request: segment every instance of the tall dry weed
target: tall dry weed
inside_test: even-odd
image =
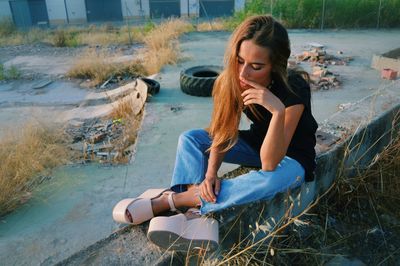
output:
[[[131,95],[122,98],[117,101],[113,104],[113,109],[110,115],[111,118],[116,119],[128,119],[133,116],[135,116],[139,106],[135,106],[139,103],[138,102],[136,98],[136,95]]]
[[[171,19],[159,25],[149,32],[144,38],[145,48],[142,52],[143,56],[143,65],[149,74],[153,74],[159,72],[164,65],[169,64],[176,64],[180,58],[179,46],[178,43],[177,38],[182,34],[193,30],[193,26],[187,22],[179,19]]]
[[[140,114],[135,115],[131,114],[132,115],[127,116],[123,119],[124,125],[122,132],[122,136],[114,142],[114,146],[117,153],[114,159],[115,162],[122,163],[128,163],[132,154],[134,145],[135,145],[137,137],[143,116],[143,112],[138,113]]]
[[[116,70],[114,65],[109,63],[107,59],[111,56],[105,51],[98,51],[95,49],[87,49],[78,59],[68,73],[68,76],[76,78],[87,79],[91,79],[89,86],[95,86],[108,79]]]
[[[161,48],[169,46],[169,42],[177,39],[182,34],[193,30],[193,26],[189,23],[183,20],[177,19],[170,19],[162,23],[149,32],[144,39],[144,42],[147,48],[151,50],[156,51]]]
[[[0,157],[2,161],[0,165],[0,216],[10,212],[29,198],[31,192],[34,188],[40,174],[47,175],[49,170],[67,161],[68,157],[68,152],[64,146],[65,138],[61,132],[46,125],[35,122],[30,122],[21,129],[16,129],[7,134],[0,142]]]
[[[179,47],[177,43],[171,43],[157,49],[158,50],[151,49],[143,51],[143,65],[147,73],[152,74],[158,73],[162,68],[164,66],[168,64],[173,65],[179,61],[180,57]]]
[[[129,147],[134,146],[143,116],[143,106],[138,106],[139,102],[137,97],[143,97],[139,94],[135,94],[127,97],[122,98],[113,104],[113,110],[109,117],[115,122],[122,125],[122,133],[120,137],[113,141],[113,145],[116,152],[116,156],[114,157],[114,161],[120,163],[126,163],[129,161],[132,150],[128,151]],[[146,102],[144,98],[142,103]]]

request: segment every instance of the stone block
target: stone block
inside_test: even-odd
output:
[[[381,71],[381,78],[390,80],[394,80],[397,79],[397,71],[396,71],[392,69],[386,68]]]

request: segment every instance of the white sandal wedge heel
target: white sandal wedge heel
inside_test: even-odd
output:
[[[152,208],[151,200],[160,196],[165,193],[169,193],[172,201],[172,196],[173,192],[168,189],[149,189],[136,198],[128,198],[122,200],[116,204],[113,210],[113,218],[116,222],[121,223],[137,225],[149,220],[154,217],[154,214]],[[175,210],[175,206],[173,206]]]
[[[155,217],[150,222],[147,236],[150,241],[163,249],[187,252],[194,249],[203,249],[212,251],[218,248],[219,244],[219,227],[218,223],[215,219],[198,216],[197,218],[190,218],[183,214],[178,214],[170,217]]]

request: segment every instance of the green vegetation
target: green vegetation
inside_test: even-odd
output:
[[[246,3],[244,11],[238,12],[231,18],[226,19],[227,27],[231,30],[245,18],[251,15],[264,14],[270,14],[282,21],[288,28],[319,28],[323,25],[324,28],[358,28],[391,27],[396,27],[400,26],[400,0],[382,0],[382,5],[379,6],[380,1],[364,0],[269,0],[265,1],[261,0],[252,0]],[[323,4],[325,1],[325,8],[323,14]]]
[[[0,38],[9,36],[10,35],[16,31],[16,28],[12,20],[8,19],[0,19]]]
[[[65,29],[58,29],[54,31],[53,39],[52,42],[54,46],[59,47],[77,47],[78,45],[78,41],[76,35],[77,35],[76,32],[64,30]]]
[[[6,69],[3,64],[0,64],[0,80],[8,80],[17,79],[21,77],[21,72],[14,66],[9,67],[11,68]]]

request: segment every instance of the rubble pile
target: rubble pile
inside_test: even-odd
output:
[[[339,65],[344,66],[348,64],[352,59],[351,57],[337,57],[333,55],[327,54],[327,53],[322,44],[314,43],[310,43],[310,48],[302,53],[295,56],[295,61],[290,61],[288,66],[294,66],[303,62],[310,62],[312,69],[310,77],[311,81],[311,89],[315,91],[320,90],[330,90],[328,89],[339,87],[341,83],[338,78],[339,75],[333,73],[326,68],[330,65]],[[338,50],[338,54],[342,54],[344,53]]]
[[[296,55],[296,60],[301,62],[302,61],[314,62],[317,63],[325,65],[346,65],[353,59],[350,57],[337,57],[333,55],[327,54],[325,49],[323,47],[315,47],[309,48],[311,49],[307,51],[303,51],[303,53],[298,55]],[[341,50],[337,53],[342,54]]]
[[[311,83],[311,89],[315,91],[320,90],[328,90],[332,88],[335,88],[340,86],[340,82],[337,77],[338,77],[338,75],[331,72],[324,66],[318,65],[320,66],[314,66],[312,69],[312,74],[310,75]]]
[[[98,118],[96,119],[90,120],[83,122],[75,122],[70,124],[65,131],[72,139],[72,144],[69,146],[74,150],[82,152],[83,158],[85,160],[106,159],[111,160],[117,156],[117,152],[115,150],[114,142],[122,136],[123,132],[123,123],[121,119],[114,120],[110,119],[103,120]]]

